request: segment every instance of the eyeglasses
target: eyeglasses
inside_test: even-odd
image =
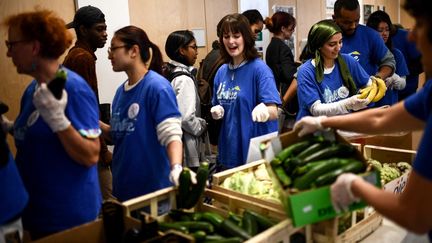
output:
[[[9,50],[16,44],[24,42],[26,42],[29,40],[25,40],[11,41],[5,40],[5,44]]]
[[[117,49],[127,47],[127,45],[123,45],[119,46],[116,46],[108,47],[108,54],[110,54]]]
[[[196,52],[198,48],[197,45],[190,45],[186,47],[188,47],[194,49]]]

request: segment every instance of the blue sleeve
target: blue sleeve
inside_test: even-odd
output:
[[[431,148],[432,144],[432,115],[428,115],[426,126],[417,152],[417,153],[416,157],[413,163],[413,167],[416,172],[417,173],[429,180],[432,181],[432,164],[430,160],[432,156],[432,152]]]
[[[216,94],[220,84],[223,81],[221,80],[225,73],[227,68],[227,64],[223,64],[217,71],[215,76],[214,81],[212,100],[212,106],[219,105],[219,102]]]
[[[280,105],[281,101],[280,96],[278,92],[273,74],[271,70],[264,62],[260,61],[257,64],[257,69],[256,67],[255,73],[257,74],[258,88],[258,103],[273,104]]]
[[[385,44],[382,38],[378,33],[378,32],[368,27],[366,27],[370,30],[368,34],[369,38],[368,39],[370,43],[371,49],[369,53],[370,57],[371,55],[371,60],[379,67],[381,63],[381,61],[389,50],[388,49]]]
[[[321,100],[320,97],[318,88],[316,84],[315,74],[315,70],[313,66],[310,61],[305,62],[299,69],[297,78],[298,82],[298,88],[297,92],[300,106],[306,107],[309,109],[312,104],[317,100]]]
[[[368,74],[363,68],[360,64],[360,63],[355,60],[352,56],[345,54],[341,54],[345,61],[346,61],[348,68],[355,83],[358,89],[362,87],[366,86],[367,83],[369,79],[369,75]]]
[[[400,76],[405,76],[409,75],[409,72],[407,64],[405,59],[402,53],[399,49],[395,48],[392,51],[393,54],[395,58],[396,64],[396,68],[395,72]]]
[[[181,113],[179,112],[176,97],[174,91],[168,82],[162,86],[164,87],[159,88],[157,93],[156,91],[152,97],[152,101],[151,111],[154,115],[154,119],[157,125],[158,124],[168,118],[172,118],[181,117]]]
[[[432,81],[428,79],[422,89],[416,93],[415,93],[404,100],[404,105],[408,112],[417,118],[426,121],[427,117],[430,115],[432,107]]]
[[[80,76],[71,70],[67,70],[68,74],[66,83],[65,88],[68,94],[68,101],[67,106],[65,111],[66,115],[71,122],[74,128],[79,131],[81,135],[91,138],[98,137],[102,131],[99,128],[99,109],[96,97],[93,91],[84,79]]]

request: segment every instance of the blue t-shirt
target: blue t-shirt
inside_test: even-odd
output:
[[[310,108],[315,101],[320,100],[322,104],[331,103],[348,98],[348,89],[343,84],[343,80],[340,71],[339,65],[336,60],[332,73],[324,74],[324,78],[321,83],[318,83],[315,76],[316,70],[310,59],[299,68],[297,77],[298,83],[297,91],[299,104],[299,112],[296,119],[298,120],[305,116],[311,116]],[[345,61],[353,79],[358,89],[365,86],[369,80],[369,76],[361,66],[350,56],[346,54],[340,54]]]
[[[426,122],[426,125],[418,148],[416,157],[413,163],[413,169],[420,175],[427,179],[432,181],[432,164],[430,160],[432,156],[432,149],[431,151],[432,142],[432,81],[428,80],[420,91],[412,95],[405,99],[404,103],[406,110],[414,116]],[[428,235],[431,242],[432,240],[432,231],[429,231]]]
[[[101,205],[101,197],[96,166],[88,167],[79,164],[68,155],[57,135],[50,129],[34,106],[32,100],[37,83],[34,79],[25,91],[21,101],[21,110],[15,122],[14,131],[15,142],[17,148],[16,161],[25,186],[29,194],[29,203],[24,212],[23,219],[24,228],[30,231],[43,232],[56,232],[94,220],[98,215]],[[64,68],[67,72],[67,80],[65,86],[68,98],[65,114],[73,126],[83,137],[96,138],[100,135],[98,104],[94,93],[83,78],[71,70]]]
[[[6,165],[2,166],[0,164],[0,227],[15,217],[21,214],[25,207],[28,201],[28,195],[25,189],[17,169],[11,153],[9,153],[9,159]]]
[[[393,48],[392,51],[393,54],[396,62],[396,68],[395,73],[402,77],[403,76],[407,76],[409,73],[407,65],[404,57],[400,50]],[[376,107],[387,105],[392,105],[398,102],[398,90],[390,89],[388,88],[383,98],[377,102],[375,104]]]
[[[394,36],[391,37],[392,39],[393,46],[401,51],[407,63],[414,59],[418,59],[422,54],[417,50],[415,42],[408,41],[408,31],[403,29],[398,29]],[[418,85],[419,75],[411,73],[406,77],[406,86],[403,90],[399,91],[399,94],[403,94],[404,96],[412,94],[416,92]]]
[[[270,68],[260,59],[256,58],[233,70],[229,69],[228,64],[222,65],[217,72],[214,83],[214,94],[212,101],[212,105],[221,105],[225,110],[220,132],[218,146],[218,157],[221,164],[228,168],[239,166],[246,162],[249,145],[251,138],[270,133],[278,130],[277,121],[269,121],[262,123],[252,121],[252,111],[259,103],[272,104],[282,104],[276,87],[274,77]]]
[[[341,49],[341,53],[345,53],[351,55],[354,59],[358,61],[364,69],[369,75],[375,75],[378,69],[380,63],[388,51],[382,38],[378,33],[378,32],[373,29],[363,25],[358,25],[355,31],[352,35],[343,35],[343,45]]]
[[[168,80],[155,72],[150,70],[138,84],[126,92],[123,84],[118,88],[112,103],[111,134],[113,140],[114,146],[112,165],[113,183],[113,195],[121,201],[123,201],[155,191],[172,185],[169,180],[170,164],[166,150],[167,149],[158,142],[156,126],[167,118],[181,118],[178,108],[175,94]]]

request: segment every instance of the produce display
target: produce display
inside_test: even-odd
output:
[[[384,96],[387,89],[385,82],[382,79],[375,77],[372,76],[372,85],[369,86],[360,90],[360,93],[359,98],[362,99],[366,99],[366,98],[371,102],[376,102],[382,99]]]
[[[382,185],[386,184],[391,181],[398,178],[407,172],[411,169],[411,165],[407,162],[387,163],[381,163],[380,161],[372,159],[369,159],[367,162],[368,166],[373,168],[380,172],[381,182]]]
[[[239,171],[230,176],[225,179],[221,185],[224,188],[230,189],[241,193],[253,196],[258,198],[263,199],[279,202],[279,196],[276,190],[274,190],[272,181],[271,180],[266,169],[265,164],[261,164],[253,171],[245,172],[243,171]]]
[[[349,172],[354,173],[358,173],[365,172],[366,167],[364,163],[356,158],[356,149],[352,145],[343,143],[336,141],[330,141],[321,136],[311,136],[302,141],[292,144],[285,148],[272,159],[270,163],[274,173],[280,182],[284,189],[290,188],[294,190],[304,190],[312,188],[319,187],[333,183],[340,174]]]

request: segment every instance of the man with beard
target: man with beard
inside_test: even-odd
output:
[[[64,61],[63,65],[81,75],[87,82],[95,93],[95,94],[100,105],[98,90],[98,86],[96,74],[96,59],[95,51],[99,48],[103,48],[107,40],[107,26],[105,22],[105,16],[100,9],[90,5],[79,8],[77,11],[72,22],[67,25],[68,28],[74,28],[76,33],[77,39],[75,45],[71,48]],[[112,153],[107,149],[107,145],[101,135],[100,140],[101,145],[100,156],[98,166],[99,179],[102,195],[104,200],[112,198],[112,175],[109,167],[112,160]]]
[[[360,8],[358,0],[337,0],[334,5],[334,12],[333,19],[337,25],[341,28],[343,36],[343,45],[341,51],[343,53],[349,54],[357,60],[369,75],[373,75],[383,79],[385,79],[393,74],[395,69],[395,60],[393,54],[389,51],[384,42],[376,31],[364,25],[359,25],[360,15]]]

